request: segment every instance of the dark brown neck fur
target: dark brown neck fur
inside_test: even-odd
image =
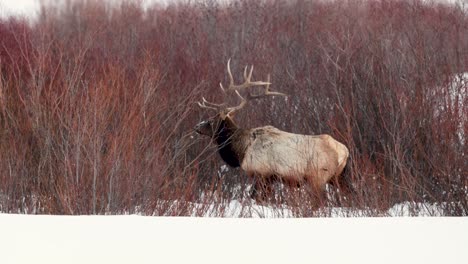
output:
[[[239,167],[243,161],[248,142],[248,131],[244,129],[240,128],[228,117],[227,119],[221,120],[215,135],[215,140],[219,147],[219,153],[221,157],[229,166],[234,167]]]

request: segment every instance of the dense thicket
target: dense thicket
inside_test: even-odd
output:
[[[195,214],[203,215],[211,203],[217,208],[213,214],[221,214],[231,199],[241,199],[247,208],[251,202],[241,194],[251,181],[239,170],[219,170],[222,163],[207,140],[193,134],[191,127],[207,115],[193,104],[203,96],[212,101],[222,100],[217,83],[226,81],[225,63],[232,57],[231,65],[239,80],[244,65],[255,64],[254,79],[262,79],[271,72],[272,89],[289,94],[289,98],[258,102],[235,117],[241,126],[252,127],[270,124],[289,132],[309,134],[328,133],[348,146],[351,152],[350,176],[357,192],[345,199],[340,193],[324,205],[343,205],[369,209],[374,215],[401,201],[439,203],[446,215],[468,215],[466,137],[468,127],[467,84],[453,81],[468,77],[460,74],[468,71],[468,19],[466,7],[409,1],[334,1],[236,0],[222,4],[208,0],[145,8],[133,2],[110,6],[100,1],[69,1],[65,4],[43,7],[37,20],[32,22],[14,18],[0,20],[0,210],[10,212],[73,214],[138,212],[161,215],[190,215],[195,211],[187,201],[207,204],[196,209]],[[276,205],[285,204],[298,216],[315,215],[312,204],[315,199],[298,190],[278,187]]]

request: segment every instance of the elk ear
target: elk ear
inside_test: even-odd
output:
[[[234,120],[235,114],[234,112],[226,112],[228,113],[224,113],[220,114],[221,119],[223,120],[230,119],[232,122],[233,118]]]

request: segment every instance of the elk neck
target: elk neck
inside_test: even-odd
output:
[[[216,134],[215,140],[219,147],[219,153],[221,157],[229,166],[234,167],[239,167],[244,157],[248,142],[248,131],[239,127],[229,118],[220,121]]]

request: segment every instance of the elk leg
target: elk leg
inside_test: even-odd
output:
[[[316,202],[314,208],[319,208],[325,206],[327,199],[327,195],[325,187],[325,185],[322,185],[316,182],[312,179],[307,179],[306,189],[308,190],[310,194],[312,199]]]
[[[350,176],[349,168],[349,164],[346,164],[346,166],[342,172],[341,174],[334,176],[334,178],[328,183],[336,189],[335,193],[334,191],[336,201],[338,201],[338,205],[343,206],[344,206],[346,200],[350,201],[349,197],[350,198],[351,198],[357,194],[356,190],[353,185]],[[344,198],[347,197],[349,198]]]
[[[256,180],[250,195],[251,199],[252,199],[258,202],[262,202],[265,195],[264,193],[265,185],[263,179],[256,179]]]
[[[256,180],[250,192],[250,198],[256,200],[256,198],[258,195],[258,181]]]
[[[260,179],[256,179],[256,180],[250,195],[251,198],[259,203],[262,203],[268,200],[268,197],[271,195],[272,189],[271,187],[272,183],[271,179],[267,178],[268,179],[262,178]]]

